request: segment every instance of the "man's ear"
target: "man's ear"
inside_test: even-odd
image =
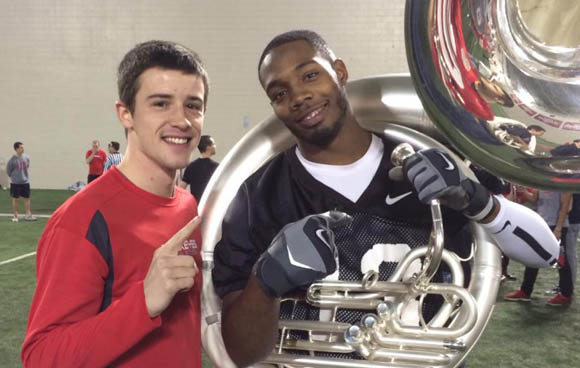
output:
[[[339,83],[344,86],[347,82],[348,80],[348,72],[346,66],[342,60],[341,59],[337,59],[332,63],[334,71],[336,72]]]
[[[125,128],[125,129],[129,129],[133,127],[133,123],[132,114],[129,108],[121,101],[116,101],[115,105],[117,116],[120,122]]]

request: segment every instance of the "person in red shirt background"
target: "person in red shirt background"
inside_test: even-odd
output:
[[[104,169],[104,165],[107,155],[104,150],[100,149],[100,143],[97,139],[92,142],[92,148],[86,152],[85,159],[86,157],[86,162],[89,166],[89,172],[87,180],[87,184],[91,182],[103,174]]]

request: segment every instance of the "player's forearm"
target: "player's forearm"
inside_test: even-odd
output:
[[[242,292],[228,300],[224,300],[224,309],[222,313],[222,333],[227,351],[237,366],[244,367],[263,359],[273,350],[278,334],[279,299],[272,299],[265,295],[254,276],[251,276],[247,286]]]
[[[561,231],[563,227],[569,212],[571,205],[571,198],[572,198],[570,193],[563,193],[562,196],[560,209],[558,213],[557,221],[555,226],[555,230]]]
[[[560,209],[559,213],[558,214],[557,222],[554,229],[560,232],[564,226],[565,221],[567,216],[567,211]]]
[[[510,258],[534,268],[549,267],[556,261],[559,253],[559,246],[557,241],[544,220],[536,213],[527,207],[511,202],[504,198],[498,197],[501,206],[498,214],[494,220],[488,224],[481,224],[490,236],[494,239],[501,250]]]

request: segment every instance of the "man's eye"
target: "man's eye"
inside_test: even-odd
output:
[[[315,80],[319,74],[320,73],[316,71],[312,71],[305,74],[305,80]]]
[[[167,107],[169,103],[166,101],[161,100],[159,101],[155,101],[153,104],[153,106],[163,108]]]
[[[274,94],[272,98],[272,102],[278,103],[282,101],[285,97],[287,94],[288,93],[284,90],[282,91],[280,91]]]
[[[202,104],[196,103],[190,103],[185,106],[189,109],[194,109],[192,110],[202,111],[203,109],[203,108]]]

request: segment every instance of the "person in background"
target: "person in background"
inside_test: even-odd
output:
[[[198,147],[200,157],[189,164],[185,170],[180,184],[182,188],[186,188],[189,184],[191,193],[196,199],[199,202],[204,191],[211,177],[219,164],[219,163],[210,158],[216,153],[216,145],[214,139],[208,135],[202,135]]]
[[[86,162],[89,166],[89,173],[87,179],[87,184],[90,183],[102,175],[104,171],[104,164],[107,157],[106,153],[100,147],[100,142],[97,140],[93,140],[91,149],[87,151],[85,156]]]
[[[572,205],[568,217],[569,226],[566,234],[565,245],[561,254],[561,264],[565,262],[570,269],[572,288],[574,288],[577,276],[577,260],[578,234],[580,230],[580,193],[574,193],[572,196]],[[573,144],[568,144],[560,146],[560,149],[555,149],[550,152],[555,156],[578,156],[580,153],[580,139],[573,140]],[[561,292],[559,284],[558,284],[550,290],[546,291],[546,294],[556,295]]]
[[[544,135],[545,131],[543,127],[536,125],[530,125],[525,128],[521,126],[514,124],[504,124],[500,127],[504,130],[514,139],[514,143],[522,150],[528,150],[534,153],[536,146],[536,137],[540,137]]]
[[[16,142],[12,145],[16,153],[15,153],[7,163],[6,170],[11,182],[10,187],[10,194],[12,198],[12,203],[13,215],[12,222],[18,222],[19,220],[18,210],[19,206],[19,198],[22,197],[24,201],[25,210],[26,214],[24,218],[25,221],[34,221],[38,219],[32,215],[30,201],[30,187],[28,170],[30,166],[30,159],[24,152],[24,146],[22,142]]]
[[[569,221],[569,226],[566,240],[565,257],[570,268],[572,284],[574,288],[577,276],[577,263],[578,235],[580,231],[580,193],[573,193],[572,206],[568,217]]]
[[[576,139],[570,144],[566,144],[560,145],[552,149],[550,152],[553,156],[580,156],[580,139]]]
[[[572,194],[559,192],[540,190],[535,190],[531,193],[525,189],[521,194],[526,199],[531,202],[535,202],[537,206],[537,212],[545,221],[552,230],[554,235],[560,242],[560,257],[558,258],[559,272],[559,281],[557,294],[546,302],[547,305],[557,307],[571,304],[573,291],[572,272],[570,265],[567,261],[565,255],[568,228],[569,224],[568,219],[572,198]],[[534,286],[538,273],[538,269],[533,267],[525,267],[524,276],[520,289],[516,290],[505,295],[504,299],[510,301],[530,302]]]
[[[104,171],[108,171],[111,167],[116,166],[120,164],[123,158],[123,154],[119,152],[120,147],[119,143],[115,141],[111,141],[108,146],[109,154],[105,162],[104,167]]]

